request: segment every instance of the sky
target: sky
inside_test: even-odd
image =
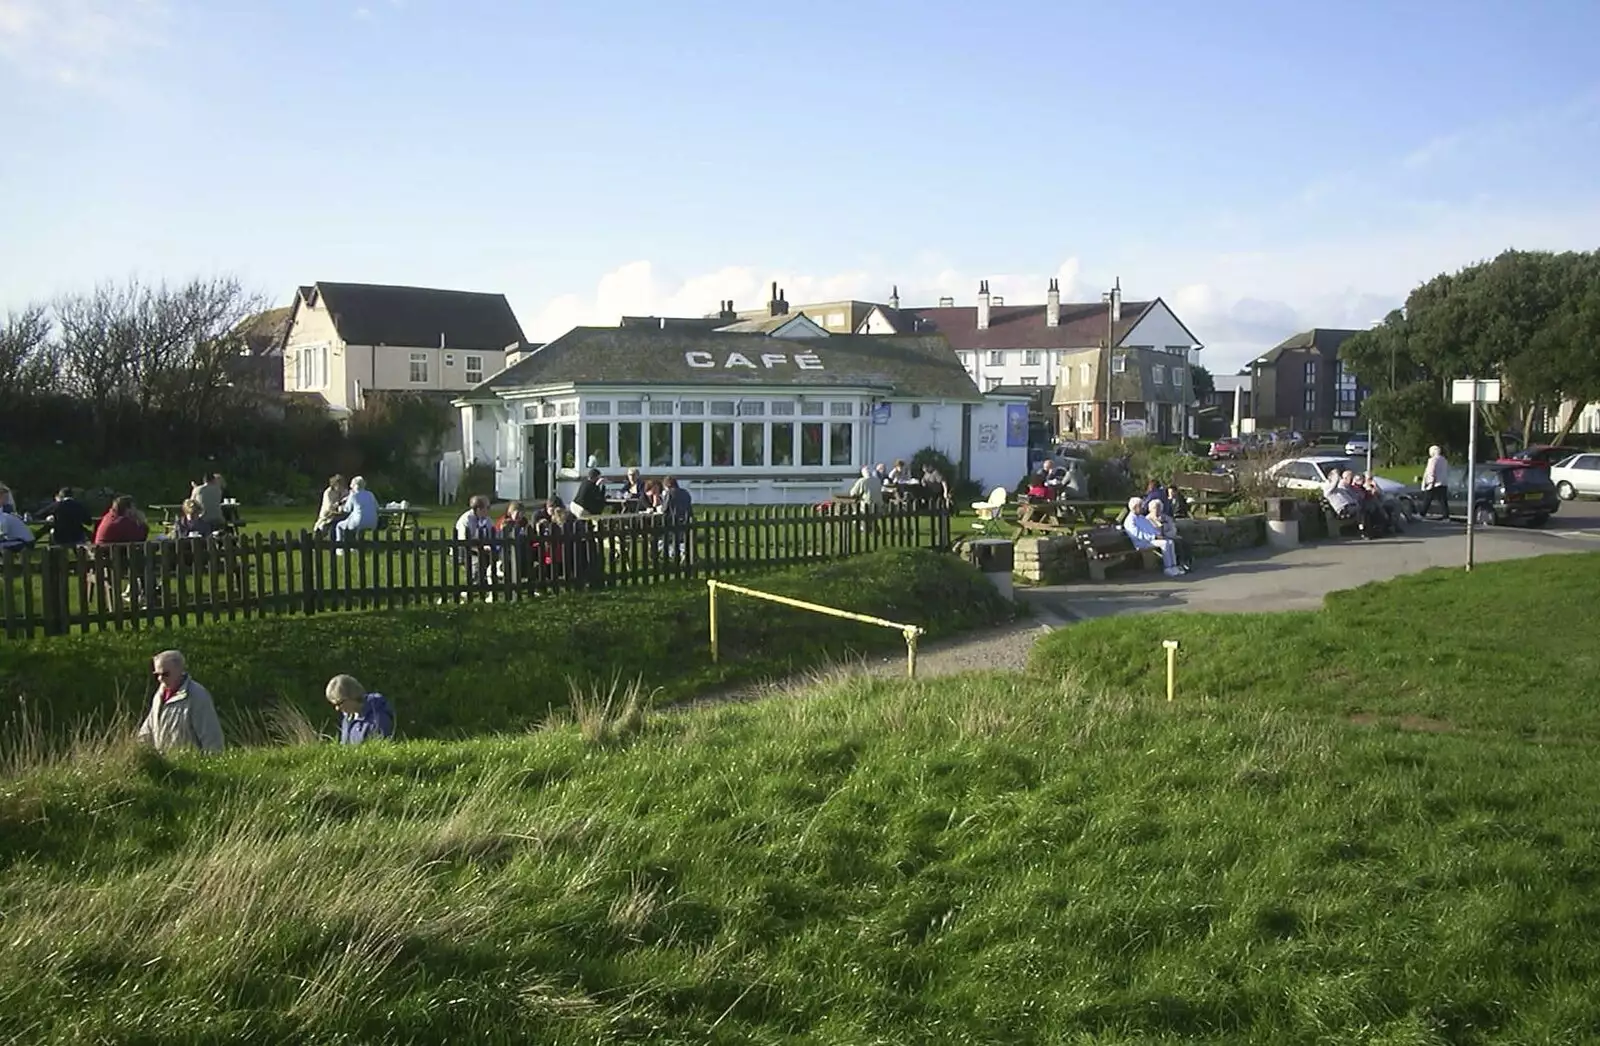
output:
[[[1067,300],[1094,301],[1118,279],[1128,301],[1161,296],[1206,347],[1201,359],[1224,374],[1298,329],[1365,326],[1380,319],[1417,284],[1507,250],[1600,247],[1600,3],[1571,2],[1165,2],[813,0],[803,4],[617,0],[605,4],[516,0],[0,0],[0,312],[111,281],[233,275],[274,304],[288,304],[295,286],[323,279],[505,292],[533,340],[629,314],[685,315],[762,306],[775,279],[793,303],[851,297],[881,301],[898,285],[903,305],[973,304],[980,278],[1009,303],[1041,302],[1053,275]]]

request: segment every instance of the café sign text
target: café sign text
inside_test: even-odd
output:
[[[700,369],[717,368],[723,369],[748,368],[753,370],[772,369],[791,365],[802,370],[825,370],[824,365],[819,356],[813,353],[795,353],[792,358],[787,353],[764,353],[752,357],[740,352],[726,353],[722,363],[718,364],[715,354],[705,351],[689,351],[684,354],[686,363],[691,367]]]

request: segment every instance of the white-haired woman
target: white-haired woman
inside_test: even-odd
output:
[[[1136,549],[1156,548],[1161,551],[1164,571],[1168,576],[1176,576],[1182,573],[1176,565],[1174,542],[1163,536],[1159,528],[1144,512],[1144,499],[1136,496],[1129,498],[1127,514],[1122,527]]]
[[[374,494],[368,488],[363,476],[355,476],[350,481],[350,489],[343,506],[345,516],[335,524],[336,539],[343,541],[353,540],[363,530],[374,530],[378,523],[378,505]]]
[[[1421,483],[1424,496],[1418,515],[1419,518],[1426,518],[1435,500],[1439,501],[1442,520],[1449,521],[1448,484],[1448,463],[1439,445],[1433,445],[1428,448],[1428,459]]]
[[[340,713],[340,743],[345,744],[359,744],[374,738],[392,738],[394,731],[394,717],[392,709],[387,700],[381,693],[368,693],[359,681],[347,674],[340,674],[330,679],[326,689],[327,700]]]
[[[1156,526],[1162,538],[1170,542],[1174,553],[1174,562],[1181,573],[1189,573],[1192,569],[1192,551],[1188,543],[1179,535],[1174,517],[1168,512],[1166,504],[1159,499],[1151,498],[1146,503],[1146,515]]]

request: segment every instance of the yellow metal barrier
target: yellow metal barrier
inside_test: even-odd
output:
[[[921,627],[893,622],[872,616],[855,613],[709,579],[707,583],[709,604],[711,653],[713,662],[718,662],[720,658],[717,600],[717,593],[719,589],[826,615],[899,630],[904,636],[907,647],[907,673],[909,678],[915,678],[917,638],[925,632]]]

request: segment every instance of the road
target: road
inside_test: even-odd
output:
[[[1195,573],[1171,580],[1158,573],[1115,572],[1103,583],[1083,581],[1018,590],[1044,618],[1078,619],[1169,610],[1244,612],[1318,609],[1326,593],[1436,567],[1464,568],[1466,553],[1464,523],[1417,522],[1403,535],[1369,542],[1358,539],[1322,541],[1279,552],[1265,548],[1199,561]],[[1555,553],[1600,551],[1600,501],[1566,502],[1543,530],[1495,527],[1476,531],[1475,562],[1489,562]]]

